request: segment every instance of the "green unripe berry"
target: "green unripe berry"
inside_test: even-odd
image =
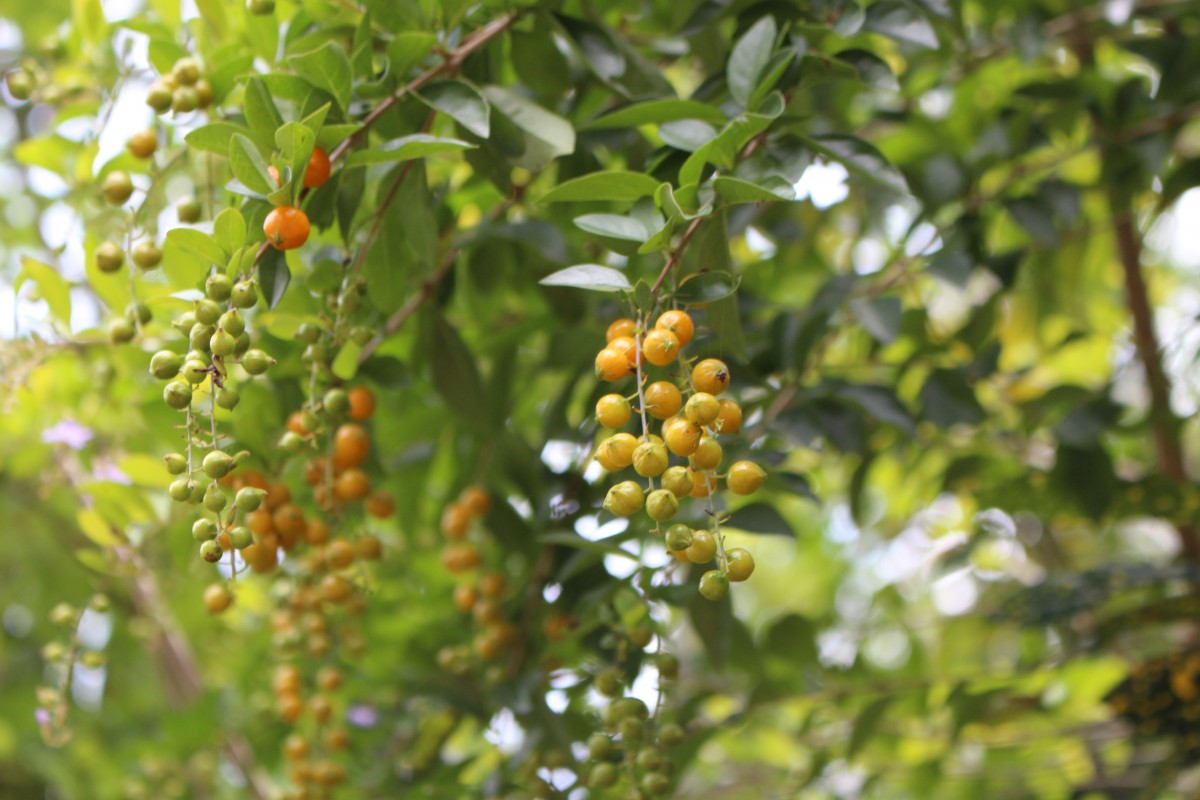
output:
[[[588,752],[591,759],[598,761],[605,761],[612,757],[616,750],[615,744],[610,737],[602,733],[597,732],[588,737],[587,744]]]
[[[613,764],[605,763],[601,763],[593,766],[590,771],[588,777],[588,786],[591,788],[604,788],[614,786],[617,780],[617,772],[616,768]]]
[[[211,276],[206,280],[205,289],[207,298],[213,301],[219,302],[223,302],[229,299],[232,293],[233,287],[233,280],[227,275],[223,273],[218,273]]]
[[[249,0],[247,7],[250,13],[256,15],[266,15],[274,13],[275,9],[275,0]]]
[[[15,70],[8,73],[5,77],[8,90],[11,96],[18,101],[26,101],[31,97],[33,89],[33,82],[28,73],[23,70]]]
[[[202,206],[198,199],[190,198],[180,202],[176,208],[177,216],[180,222],[187,224],[192,224],[198,222],[202,215]]]
[[[147,271],[154,269],[161,263],[162,257],[162,251],[153,241],[145,240],[137,243],[133,248],[131,252],[131,257],[135,265],[141,269]]]
[[[296,340],[306,344],[312,344],[316,342],[321,338],[322,330],[319,326],[307,322],[301,324],[297,329],[294,336]]]
[[[161,82],[155,82],[148,91],[146,99],[146,103],[155,111],[161,114],[166,112],[171,108],[173,100],[173,91]]]
[[[187,467],[187,459],[183,454],[177,453],[170,453],[163,457],[169,474],[178,475],[186,471]]]
[[[106,660],[104,654],[98,651],[85,651],[79,658],[81,666],[91,669],[97,669],[103,666]]]
[[[356,326],[351,330],[350,339],[360,346],[365,346],[374,336],[374,332],[370,329],[364,326]]]
[[[678,523],[670,526],[667,530],[665,536],[665,546],[670,551],[679,551],[684,550],[692,544],[692,530],[686,524]]]
[[[111,607],[111,602],[107,595],[101,593],[97,593],[92,596],[88,604],[90,609],[98,613],[105,613],[109,611]]]
[[[650,493],[645,502],[647,514],[653,519],[660,522],[668,520],[675,516],[679,508],[679,501],[675,494],[665,489],[659,489]]]
[[[256,305],[258,301],[258,297],[256,283],[252,280],[247,280],[236,283],[233,288],[231,295],[231,302],[236,308],[243,309],[250,308]]]
[[[136,332],[135,326],[130,320],[123,318],[113,319],[109,326],[109,332],[110,340],[115,344],[121,344],[126,343],[132,340]]]
[[[155,130],[148,129],[133,133],[126,143],[126,150],[136,158],[145,160],[152,157],[158,146],[158,136]]]
[[[223,329],[218,328],[216,332],[210,337],[209,344],[209,348],[214,356],[225,357],[233,354],[236,347],[236,338],[228,332]]]
[[[694,484],[693,480],[686,467],[676,465],[668,468],[663,472],[661,477],[662,487],[680,498],[688,496],[692,491]]]
[[[214,91],[212,85],[208,80],[201,78],[195,84],[195,90],[199,99],[199,107],[203,109],[208,107],[212,102],[214,98]]]
[[[178,60],[174,65],[171,73],[173,78],[181,85],[192,86],[200,79],[200,70],[198,65],[193,59],[184,57]]]
[[[664,759],[662,753],[654,747],[647,746],[642,748],[637,754],[636,761],[638,768],[647,771],[654,771],[660,768],[664,763]]]
[[[238,404],[240,400],[240,395],[237,389],[232,386],[227,385],[217,389],[216,404],[222,408],[228,410],[233,410]]]
[[[119,271],[124,264],[125,254],[115,242],[107,241],[98,246],[94,255],[95,263],[98,270],[105,273],[113,273]]]
[[[628,716],[627,718],[621,719],[617,726],[617,731],[621,736],[623,741],[630,743],[641,741],[644,731],[644,724],[642,720]]]
[[[244,514],[250,513],[258,509],[261,505],[266,494],[265,490],[252,487],[244,487],[238,491],[235,497],[235,504],[238,511]]]
[[[274,364],[276,361],[261,350],[253,349],[246,352],[241,361],[242,367],[251,375],[260,375],[266,372],[270,365]]]
[[[189,348],[195,350],[206,353],[209,351],[209,343],[216,330],[214,325],[197,322],[189,333]]]
[[[181,86],[174,91],[172,99],[171,110],[177,113],[188,113],[197,109],[200,104],[200,100],[198,92],[192,86]]]
[[[626,697],[618,700],[614,703],[618,708],[618,713],[621,718],[633,718],[641,720],[645,720],[649,718],[649,710],[644,701],[636,697]]]
[[[59,642],[50,642],[43,646],[41,650],[41,655],[44,661],[51,663],[56,663],[63,660],[66,655],[66,648]]]
[[[151,358],[149,370],[154,377],[163,380],[169,380],[177,375],[184,362],[183,356],[168,350],[162,350],[155,353]]]
[[[108,174],[104,179],[101,186],[101,190],[108,204],[116,206],[125,203],[132,195],[134,188],[130,176],[125,171],[115,171]]]
[[[187,383],[176,380],[169,383],[164,387],[163,394],[164,402],[171,408],[178,410],[184,410],[190,405],[192,398],[192,389]]]
[[[237,550],[242,550],[253,544],[253,536],[251,530],[245,526],[236,526],[229,531],[230,544]]]
[[[218,542],[214,539],[203,542],[200,546],[199,552],[203,560],[210,563],[216,563],[222,558],[224,551]]]
[[[328,362],[329,358],[329,349],[326,343],[321,342],[307,346],[303,352],[301,358],[304,363],[309,364],[313,363],[324,364]]]
[[[182,370],[182,374],[186,382],[193,385],[197,385],[203,382],[208,376],[208,364],[198,360],[187,360],[183,366]]]
[[[209,299],[200,299],[195,301],[195,306],[194,311],[197,322],[207,325],[215,325],[218,321],[221,315],[220,307],[217,302]]]
[[[701,564],[709,562],[715,557],[717,550],[716,540],[708,530],[698,530],[693,532],[692,541],[686,551],[689,560],[693,563]]]
[[[594,682],[595,688],[602,694],[609,697],[616,697],[622,694],[623,690],[619,674],[614,670],[605,670],[597,675]]]
[[[208,476],[214,479],[220,479],[230,472],[234,465],[233,457],[223,451],[215,450],[206,455],[202,462],[202,469]]]
[[[643,792],[652,797],[665,795],[670,787],[670,780],[668,776],[660,772],[650,772],[643,776],[641,783],[641,787]]]
[[[170,484],[168,491],[169,496],[176,502],[185,502],[190,499],[192,492],[193,484],[190,480],[184,479],[178,479]]]
[[[609,489],[603,504],[605,509],[618,516],[628,517],[633,515],[643,507],[645,500],[644,492],[641,486],[633,481],[625,481],[615,485]]]
[[[278,445],[280,449],[289,454],[294,454],[300,451],[304,447],[305,439],[291,430],[283,434],[280,439]]]
[[[219,513],[226,507],[227,499],[215,482],[209,484],[206,488],[203,501],[205,508],[215,513]]]
[[[224,313],[218,320],[218,327],[224,330],[234,337],[239,337],[245,332],[246,326],[244,318],[235,307]]]
[[[249,335],[244,333],[237,337],[233,354],[235,358],[241,358],[249,350],[251,342]]]
[[[52,608],[49,618],[52,624],[57,626],[66,628],[74,626],[77,618],[77,609],[66,603],[59,603]]]
[[[203,518],[193,523],[192,532],[193,538],[200,542],[211,540],[217,537],[219,529],[217,523],[211,519]]]
[[[664,652],[659,654],[656,660],[656,666],[660,676],[665,679],[674,679],[678,676],[679,670],[679,661],[673,654]]]
[[[349,409],[349,397],[345,390],[338,388],[327,390],[323,397],[323,406],[326,412],[332,417],[339,418],[348,413]]]
[[[141,303],[135,303],[128,306],[125,312],[125,317],[131,322],[136,322],[143,325],[147,324],[152,320],[153,316],[152,312],[148,305]]]
[[[190,335],[191,330],[197,323],[195,315],[191,310],[183,313],[172,322],[172,326],[183,335]]]
[[[701,595],[710,600],[715,601],[721,599],[727,595],[729,587],[729,581],[719,570],[709,570],[702,575],[699,585],[699,591]]]
[[[654,634],[653,630],[650,626],[643,623],[633,626],[628,632],[628,636],[631,643],[639,649],[647,647],[653,639]]]
[[[198,505],[202,503],[207,489],[207,485],[198,481],[192,481],[190,485],[191,489],[187,501],[191,505]]]
[[[663,473],[669,464],[669,456],[666,446],[650,439],[638,445],[633,454],[633,465],[635,472],[644,477],[655,477]]]
[[[660,726],[658,733],[658,739],[661,744],[668,747],[675,746],[684,740],[684,732],[678,724],[671,723]],[[661,666],[660,668],[660,674],[662,674]]]

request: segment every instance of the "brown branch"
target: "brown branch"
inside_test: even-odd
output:
[[[656,301],[663,284],[670,270],[678,265],[687,245],[705,218],[697,216],[690,224],[677,245],[672,251],[652,288],[652,296]]]

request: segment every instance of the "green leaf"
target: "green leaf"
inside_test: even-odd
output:
[[[249,129],[235,124],[223,122],[216,122],[193,129],[185,135],[185,142],[193,149],[209,152],[227,157],[230,156],[232,138],[236,135],[249,135]]]
[[[91,44],[97,44],[104,35],[107,26],[102,6],[100,0],[71,0],[71,6],[74,29],[79,32],[83,40]],[[10,10],[17,11],[16,7]]]
[[[112,547],[122,543],[121,538],[115,533],[113,525],[106,521],[99,511],[90,508],[77,510],[76,520],[80,530],[92,541],[100,547]]]
[[[842,164],[851,172],[873,183],[903,194],[911,194],[903,174],[872,145],[856,137],[848,135],[835,134],[813,138],[801,137],[803,142],[817,152]]]
[[[836,54],[836,58],[851,65],[858,73],[859,79],[867,85],[884,90],[895,91],[899,89],[899,84],[888,63],[869,51],[858,49],[847,49]]]
[[[866,330],[878,341],[884,344],[889,344],[895,340],[899,334],[902,310],[900,298],[893,296],[885,296],[872,299],[858,299],[850,301],[850,308]]]
[[[711,124],[697,120],[680,120],[673,122],[665,123],[660,126],[658,133],[664,144],[686,152],[694,152],[716,137],[717,131]]]
[[[660,183],[657,179],[643,173],[620,171],[600,171],[563,182],[549,191],[540,198],[540,202],[545,203],[572,201],[598,201],[608,200],[617,201],[636,200],[642,197],[653,196]]]
[[[728,204],[791,201],[795,199],[795,191],[794,186],[778,176],[769,176],[760,183],[753,183],[737,178],[719,176],[713,180],[713,186],[718,195]]]
[[[314,148],[316,137],[313,131],[303,123],[292,122],[284,125],[275,132],[274,141],[283,158],[289,165],[294,185],[298,188],[303,182],[303,178]]]
[[[179,227],[169,230],[166,236],[166,241],[174,245],[184,252],[198,257],[223,269],[228,261],[228,256],[219,244],[209,235],[195,229]]]
[[[437,38],[434,34],[420,31],[404,31],[397,34],[388,45],[387,54],[391,73],[402,81],[409,71],[429,53],[437,42]]]
[[[315,110],[303,118],[300,122],[312,132],[315,138],[319,136],[323,131],[323,127],[326,119],[331,108],[331,103],[325,103]],[[349,126],[351,131],[356,130],[358,126]]]
[[[227,208],[218,214],[213,224],[213,237],[227,255],[228,257],[244,245],[247,229],[245,221],[240,211],[235,208]]]
[[[268,195],[277,190],[278,186],[270,175],[266,164],[254,143],[248,137],[236,133],[231,140],[230,155],[232,171],[236,178],[250,190],[263,195]]]
[[[673,296],[677,301],[687,304],[706,304],[728,297],[736,292],[737,282],[731,273],[715,271],[704,271],[687,275],[683,278]]]
[[[732,48],[727,67],[727,82],[730,95],[739,105],[748,110],[751,98],[771,57],[778,31],[774,17],[765,16],[752,26]]]
[[[626,69],[626,61],[612,33],[602,26],[580,19],[563,15],[554,15],[556,19],[566,32],[593,73],[603,81],[610,82],[623,75]]]
[[[847,759],[852,759],[870,739],[894,698],[888,694],[871,701],[859,714],[855,720],[852,733],[847,748],[846,755]]]
[[[424,87],[416,96],[432,108],[451,117],[473,134],[485,139],[490,135],[490,106],[485,98],[472,86],[461,81],[443,81]]]
[[[164,39],[152,39],[148,47],[148,57],[151,63],[160,74],[169,74],[177,61],[189,55],[187,50],[175,41]]]
[[[574,224],[582,230],[602,236],[629,241],[644,242],[649,234],[641,222],[630,217],[610,214],[588,214],[573,219]]]
[[[548,286],[566,286],[605,292],[629,291],[633,288],[627,277],[617,269],[593,264],[580,264],[562,269],[542,279],[539,283]]]
[[[244,94],[244,111],[251,133],[251,137],[261,151],[269,153],[275,145],[275,135],[277,130],[283,123],[282,116],[276,107],[271,95],[263,81],[257,77],[252,77],[247,81]]]
[[[758,112],[744,114],[730,121],[715,138],[694,152],[684,163],[679,172],[679,185],[683,187],[699,183],[703,175],[705,165],[711,163],[720,168],[732,168],[745,145],[755,136],[767,129],[771,122],[782,114],[785,106],[782,95],[775,91],[764,102]]]
[[[344,49],[331,42],[311,52],[289,57],[288,62],[300,76],[314,86],[327,92],[332,96],[343,112],[347,111],[350,103],[352,87],[352,69],[349,58]]]
[[[525,153],[512,161],[516,164],[530,169],[540,169],[558,157],[571,154],[575,149],[575,132],[570,122],[544,108],[523,96],[500,86],[488,86],[483,89],[483,93],[495,108],[506,116],[525,133],[526,143]]]
[[[357,372],[359,357],[362,351],[362,346],[353,341],[347,341],[339,350],[334,360],[331,368],[335,376],[344,381],[348,381],[354,378]]]
[[[938,48],[938,40],[935,32],[928,20],[914,11],[910,5],[900,0],[878,0],[867,7],[864,29],[882,34],[898,41],[926,48]]]
[[[947,427],[957,424],[976,425],[983,421],[986,415],[975,394],[967,382],[961,370],[951,369],[937,369],[929,375],[919,394],[925,417],[941,427]]]
[[[456,139],[439,137],[423,133],[418,133],[396,139],[374,148],[355,152],[347,160],[347,167],[355,167],[373,164],[406,161],[437,154],[475,148],[474,144]]]
[[[21,256],[22,268],[14,283],[14,291],[19,291],[24,281],[33,281],[37,286],[42,299],[46,302],[52,315],[69,328],[71,317],[70,285],[57,270],[51,266],[29,256]]]
[[[778,511],[774,506],[764,502],[756,502],[734,510],[728,525],[735,528],[751,533],[789,536],[794,538],[796,534],[794,529]]]
[[[475,358],[457,332],[439,312],[430,315],[432,319],[431,354],[434,387],[441,395],[450,409],[472,428],[486,427],[489,413],[482,381]]]
[[[699,101],[680,99],[666,99],[635,103],[605,114],[582,126],[582,130],[589,130],[631,127],[647,124],[660,124],[682,120],[696,120],[722,126],[727,120],[726,115],[713,106]]]
[[[285,253],[272,247],[268,247],[257,266],[257,274],[259,286],[267,303],[268,309],[274,309],[282,299],[291,278],[290,270],[287,264]]]
[[[437,248],[437,228],[425,179],[424,164],[418,162],[413,164],[388,208],[377,238],[368,253],[363,266],[363,276],[367,280],[368,298],[375,307],[385,313],[390,313],[400,306],[407,294],[406,280],[412,275],[425,275],[432,268]],[[396,167],[380,181],[379,192],[387,192],[402,167]]]

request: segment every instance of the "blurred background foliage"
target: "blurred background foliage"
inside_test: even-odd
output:
[[[431,131],[478,147],[417,163],[369,263],[366,324],[377,330],[451,252],[458,256],[413,321],[385,340],[354,378],[377,393],[371,475],[399,501],[394,521],[372,524],[385,545],[360,626],[366,652],[348,668],[349,797],[589,796],[579,744],[598,726],[590,678],[613,658],[602,629],[644,620],[639,592],[667,555],[599,510],[609,480],[587,464],[594,440],[592,358],[623,305],[612,296],[538,284],[553,271],[583,261],[619,266],[633,283],[656,276],[664,258],[574,223],[583,214],[661,212],[628,199],[542,200],[565,181],[605,169],[638,171],[682,188],[686,159],[748,104],[725,77],[734,44],[767,17],[778,32],[755,63],[784,103],[734,174],[780,201],[718,204],[683,254],[680,270],[735,282],[731,300],[703,276],[694,283],[699,352],[727,360],[748,424],[733,457],[753,457],[771,468],[765,493],[733,510],[731,541],[753,549],[759,569],[722,604],[695,600],[692,580],[657,580],[646,599],[659,639],[683,664],[662,703],[688,736],[669,753],[676,797],[1187,797],[1199,790],[1200,659],[1195,654],[1197,381],[1200,225],[1200,8],[1171,0],[894,0],[558,2],[278,1],[274,29],[233,2],[45,0],[6,6],[0,15],[0,71],[25,69],[35,84],[29,102],[5,93],[0,116],[0,516],[6,555],[0,565],[0,796],[16,798],[250,797],[239,753],[275,782],[285,775],[270,697],[272,583],[250,577],[229,616],[210,618],[199,599],[214,570],[194,557],[190,511],[168,503],[160,455],[178,447],[177,419],[146,372],[147,343],[111,344],[103,326],[129,302],[123,283],[94,273],[90,253],[123,222],[98,199],[98,176],[134,166],[123,139],[155,119],[141,101],[156,72],[185,46],[223,82],[213,114],[239,119],[244,73],[288,73],[288,56],[365,36],[393,71],[355,79],[351,120],[437,60],[414,42],[447,47],[519,5],[523,17],[461,68],[464,80],[507,87],[569,124],[571,147],[494,101],[490,137],[440,115]],[[530,653],[506,674],[448,675],[436,654],[472,639],[439,558],[441,509],[468,483],[486,484],[495,499],[485,561],[509,575],[508,612],[527,627],[563,610],[579,628],[563,642],[528,633]],[[296,325],[320,312],[321,260],[342,257],[338,225],[329,223],[302,254],[287,257],[292,286],[255,320],[257,343],[280,361],[265,384],[245,384],[239,409],[219,420],[261,468],[295,478],[273,447],[306,388]],[[39,735],[37,687],[49,679],[41,649],[61,636],[47,616],[62,601],[82,607],[96,590],[112,601],[85,629],[106,665],[78,670],[67,746],[51,749]],[[174,203],[198,193],[212,212],[232,202],[210,175],[216,158],[181,147],[204,114],[160,122],[180,159],[152,202],[160,232],[178,225]],[[168,250],[168,278],[138,277],[159,337],[197,274],[187,254]],[[672,119],[602,120],[618,107],[665,97],[691,98],[709,108]],[[411,99],[378,122],[382,140],[419,131],[429,111]],[[349,192],[377,207],[392,177],[385,164]],[[487,218],[517,180],[524,187],[507,217]],[[648,664],[633,693],[655,699],[657,682]],[[589,541],[611,533],[633,561]]]

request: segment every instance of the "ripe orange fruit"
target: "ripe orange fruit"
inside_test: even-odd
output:
[[[487,490],[479,486],[469,486],[462,491],[459,498],[459,502],[466,507],[473,516],[480,517],[486,516],[491,507],[491,498]]]
[[[364,560],[371,561],[380,559],[382,555],[382,543],[376,536],[369,534],[364,534],[355,542],[355,547],[358,557]]]
[[[366,513],[377,518],[386,518],[392,516],[395,512],[396,508],[396,504],[395,500],[391,494],[385,490],[375,490],[367,499],[364,505]]]
[[[440,523],[443,534],[449,539],[460,540],[466,536],[472,515],[470,509],[464,504],[460,502],[449,503],[444,509]]]
[[[609,394],[602,397],[597,401],[595,415],[600,425],[610,429],[616,429],[626,424],[631,417],[631,409],[629,401],[619,394]]]
[[[267,493],[264,498],[263,505],[269,510],[273,511],[291,500],[291,492],[287,485],[281,482],[276,482],[267,487]]]
[[[676,335],[670,331],[661,328],[657,328],[647,333],[642,342],[643,355],[646,361],[657,366],[664,366],[672,362],[677,356],[681,347],[680,342]]]
[[[644,392],[644,397],[647,413],[658,419],[666,419],[678,413],[683,403],[681,393],[676,385],[668,381],[658,381],[647,386]]]
[[[726,479],[728,488],[735,494],[746,495],[754,493],[762,485],[766,478],[766,472],[756,463],[744,460],[736,462],[731,466]]]
[[[446,570],[452,573],[458,573],[472,569],[480,563],[481,558],[478,550],[473,544],[457,544],[449,545],[443,549],[441,556],[442,562]]]
[[[355,423],[346,423],[339,427],[335,434],[334,443],[334,465],[341,469],[346,469],[359,466],[366,460],[370,446],[369,436],[363,427]]]
[[[319,187],[327,181],[331,173],[331,163],[328,155],[325,150],[319,147],[314,147],[305,171],[303,182],[305,187],[309,189],[314,189]]]
[[[349,411],[350,418],[356,420],[367,420],[373,415],[376,406],[374,394],[368,387],[360,386],[349,389],[348,396],[350,406]]]
[[[483,594],[488,597],[495,598],[500,596],[505,592],[506,582],[504,575],[498,572],[491,572],[484,576],[480,583],[480,589]]]
[[[259,509],[246,515],[246,523],[256,537],[261,538],[274,533],[274,525],[272,513],[264,508]]]
[[[719,401],[719,412],[714,426],[720,434],[731,434],[739,432],[742,426],[742,409],[735,401],[723,399]]]
[[[293,206],[281,206],[273,209],[267,216],[264,222],[263,229],[269,243],[277,249],[282,250],[288,250],[300,247],[307,241],[310,231],[310,222],[304,211]]]
[[[281,505],[271,514],[275,533],[280,537],[281,543],[285,549],[290,549],[289,542],[292,547],[300,536],[304,534],[307,526],[303,513],[299,507],[289,502]]]
[[[288,418],[287,423],[287,430],[301,436],[307,436],[310,432],[305,426],[305,416],[304,412],[298,410],[293,412]]]
[[[464,613],[470,613],[479,597],[477,590],[473,587],[469,585],[460,585],[455,588],[453,595],[453,602],[456,608]]]
[[[314,546],[323,544],[329,540],[330,536],[330,530],[327,524],[323,520],[317,519],[312,519],[307,522],[305,533],[305,539],[308,544]]]
[[[598,378],[608,381],[615,381],[625,377],[630,374],[629,362],[623,352],[609,348],[605,348],[598,353],[595,360],[595,372]]]
[[[692,340],[694,333],[694,323],[686,312],[679,310],[669,310],[660,315],[655,324],[655,328],[673,332],[678,339],[680,347],[686,346]]]
[[[626,318],[622,318],[613,321],[608,327],[606,333],[606,340],[610,342],[614,339],[622,336],[632,338],[636,331],[636,321]]]
[[[701,429],[696,424],[681,416],[675,416],[665,422],[662,433],[666,445],[674,455],[686,457],[691,455],[695,452],[701,438]]]
[[[614,350],[624,355],[631,371],[636,368],[637,350],[637,344],[634,338],[630,336],[618,336],[611,341],[606,345],[606,349]]]
[[[233,601],[233,596],[227,587],[222,584],[212,584],[206,588],[203,596],[205,607],[210,614],[220,614],[229,608]]]
[[[355,558],[355,547],[348,541],[339,537],[330,542],[325,550],[325,555],[328,562],[334,569],[344,569],[352,564]]]
[[[697,392],[706,392],[712,395],[718,395],[730,385],[730,373],[728,367],[721,361],[717,359],[704,359],[695,365],[692,372],[692,383]]]
[[[348,501],[360,500],[367,496],[370,490],[370,483],[368,477],[362,470],[356,468],[347,470],[337,477],[334,484],[334,497],[340,501]]]
[[[322,597],[329,602],[342,603],[349,599],[353,593],[353,585],[346,579],[339,575],[333,574],[328,574],[322,580],[320,587]]]

